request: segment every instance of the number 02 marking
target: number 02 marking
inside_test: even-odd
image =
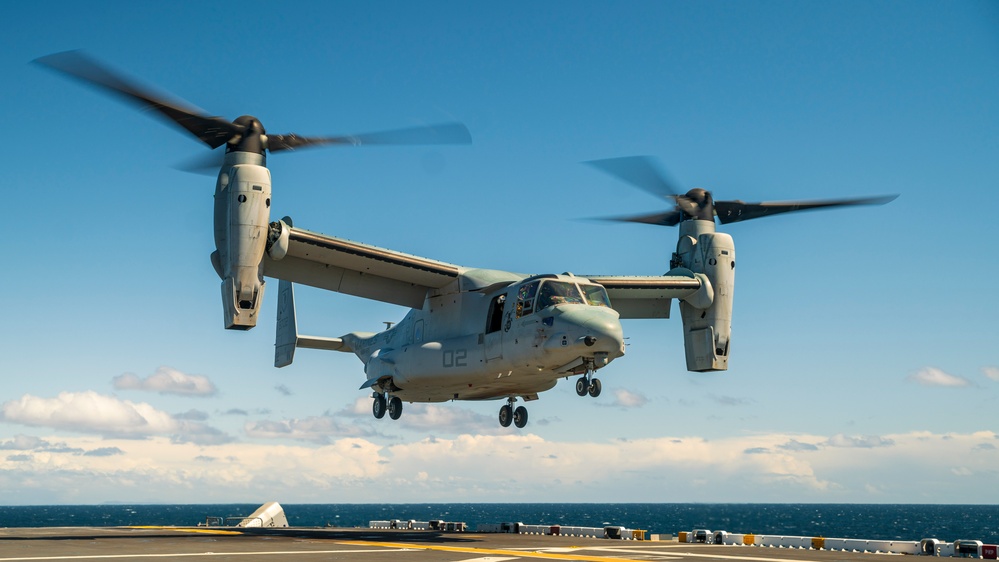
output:
[[[459,349],[457,350],[447,350],[443,352],[443,367],[447,368],[456,367],[463,367],[467,366],[467,349]]]

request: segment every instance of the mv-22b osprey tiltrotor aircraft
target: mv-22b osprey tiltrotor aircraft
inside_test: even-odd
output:
[[[696,372],[727,370],[730,351],[732,308],[736,260],[732,236],[716,231],[715,217],[723,224],[794,211],[836,206],[886,203],[895,197],[806,202],[752,203],[713,200],[711,193],[700,188],[683,192],[647,158],[637,157],[595,161],[590,164],[627,182],[676,202],[673,210],[618,220],[679,227],[679,239],[667,273],[661,276],[575,275],[569,273],[532,275],[458,266],[296,228],[289,218],[270,222],[271,177],[266,165],[266,153],[324,144],[449,144],[470,142],[466,128],[456,123],[345,137],[305,137],[267,134],[258,119],[245,115],[232,122],[198,113],[146,91],[77,51],[43,57],[36,62],[99,86],[170,119],[213,148],[226,145],[215,193],[215,250],[210,259],[221,279],[225,328],[245,331],[256,325],[267,277],[279,279],[275,366],[290,365],[297,347],[353,352],[363,362],[366,379],[360,388],[372,391],[374,417],[400,418],[403,402],[506,399],[498,414],[501,426],[525,427],[529,414],[524,406],[514,407],[517,397],[532,401],[562,378],[576,375],[576,394],[598,397],[602,386],[594,373],[625,353],[621,319],[669,317],[672,299],[679,301],[687,369]],[[356,332],[337,338],[308,337],[297,334],[292,282],[412,308],[403,320],[379,333]]]

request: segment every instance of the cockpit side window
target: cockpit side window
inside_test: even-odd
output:
[[[540,310],[549,306],[560,304],[582,304],[585,302],[579,290],[574,283],[558,281],[545,281],[541,287],[537,304],[537,309]]]
[[[534,302],[538,287],[540,282],[536,281],[522,286],[518,289],[516,308],[516,317],[519,318],[525,316],[534,312]]]
[[[581,285],[588,304],[594,306],[610,307],[611,305],[605,289],[599,285]]]

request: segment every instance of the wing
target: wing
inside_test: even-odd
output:
[[[672,298],[683,299],[697,292],[701,287],[701,281],[689,270],[677,269],[664,276],[585,276],[590,280],[601,285],[606,289],[612,306],[624,319],[669,318]]]
[[[283,222],[272,223],[271,243],[284,245],[286,252],[281,259],[273,259],[271,255],[281,255],[281,252],[267,252],[264,259],[264,275],[274,278],[356,296],[414,308],[422,308],[428,290],[442,288],[457,280],[465,268],[454,265],[292,227]]]

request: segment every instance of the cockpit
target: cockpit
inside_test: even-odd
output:
[[[610,307],[610,301],[604,288],[599,285],[552,279],[543,279],[524,284],[518,289],[516,307],[516,314],[518,318],[549,307],[561,304],[578,304],[594,306]]]

